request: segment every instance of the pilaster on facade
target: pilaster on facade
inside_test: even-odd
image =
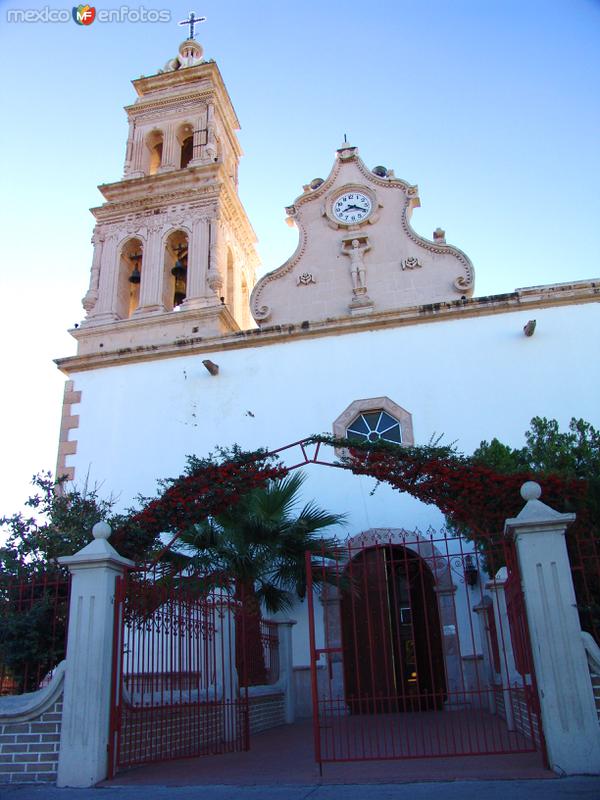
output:
[[[72,408],[81,402],[81,391],[75,391],[74,385],[74,381],[68,379],[65,383],[60,431],[59,438],[59,445],[56,469],[56,478],[66,477],[67,480],[73,481],[75,477],[75,468],[71,466],[67,466],[67,460],[68,456],[75,455],[77,451],[77,440],[71,437],[71,431],[76,430],[79,426],[79,415],[73,413]]]

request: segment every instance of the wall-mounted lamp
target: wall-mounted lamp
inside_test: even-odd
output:
[[[210,374],[210,375],[214,376],[218,375],[219,371],[219,366],[215,363],[209,359],[205,359],[202,363]]]
[[[465,579],[467,584],[472,587],[476,585],[478,578],[478,570],[476,565],[473,560],[473,556],[469,554],[465,556],[464,563],[464,571]]]
[[[529,320],[523,328],[525,336],[530,337],[533,335],[536,327],[536,319],[532,320]]]

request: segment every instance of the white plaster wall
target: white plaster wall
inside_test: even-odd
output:
[[[518,447],[533,415],[554,417],[565,427],[571,416],[582,417],[600,426],[600,363],[597,357],[599,304],[581,305],[505,313],[338,336],[292,340],[273,345],[212,353],[209,357],[220,365],[219,376],[211,377],[202,364],[203,355],[185,356],[72,374],[76,390],[82,391],[82,402],[72,410],[80,415],[80,427],[71,433],[78,442],[77,454],[66,462],[75,466],[77,479],[101,483],[103,493],[117,495],[120,507],[127,507],[138,493],[153,494],[157,478],[180,474],[187,454],[204,454],[218,445],[239,444],[242,448],[267,447],[273,449],[316,432],[331,431],[331,423],[353,400],[386,395],[413,414],[415,442],[422,445],[439,433],[468,454],[484,439],[497,438]],[[349,513],[348,524],[342,533],[352,535],[371,527],[438,528],[444,520],[438,511],[382,485],[371,496],[374,480],[315,465],[308,468],[304,495],[331,510]],[[299,623],[294,632],[297,654],[306,647],[306,626]],[[534,337],[524,337],[523,326],[531,318],[538,319]],[[306,663],[305,655],[297,655],[296,663]]]

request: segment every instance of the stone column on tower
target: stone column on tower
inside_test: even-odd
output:
[[[159,222],[153,226],[149,226],[147,241],[144,249],[142,267],[142,278],[140,286],[140,301],[134,315],[164,311],[165,307],[162,301],[162,275],[163,271],[162,246],[163,225]]]
[[[92,242],[94,246],[94,250],[90,280],[88,291],[82,300],[82,304],[85,310],[90,314],[96,305],[98,298],[98,294],[100,274],[100,269],[103,247],[105,239],[103,232],[96,229],[92,237]]]
[[[210,222],[208,218],[202,217],[193,221],[188,260],[187,285],[187,296],[183,304],[183,308],[199,308],[214,302],[213,292],[207,287],[209,254],[209,232]]]
[[[204,160],[204,149],[206,141],[207,125],[207,112],[206,109],[194,120],[193,143],[193,157],[187,166],[198,166],[202,164]]]
[[[159,173],[176,169],[180,166],[177,162],[177,144],[178,146],[174,125],[164,126],[164,136],[161,165],[158,171]]]
[[[106,236],[101,256],[98,289],[98,297],[90,317],[96,322],[117,320],[118,316],[115,309],[118,277],[117,252],[118,236],[116,232],[111,232]]]
[[[218,218],[210,219],[210,246],[208,268],[208,286],[217,296],[221,296],[224,285],[224,251],[223,232],[220,220]]]

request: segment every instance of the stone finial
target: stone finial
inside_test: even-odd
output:
[[[446,232],[439,227],[434,230],[433,234],[433,238],[434,242],[442,244],[446,244]]]
[[[99,521],[93,526],[92,530],[92,534],[95,539],[99,539],[108,540],[112,534],[112,530],[109,524],[104,521]]]
[[[527,502],[533,500],[539,500],[542,493],[541,486],[537,482],[533,481],[527,481],[521,486],[520,493],[522,498]]]

